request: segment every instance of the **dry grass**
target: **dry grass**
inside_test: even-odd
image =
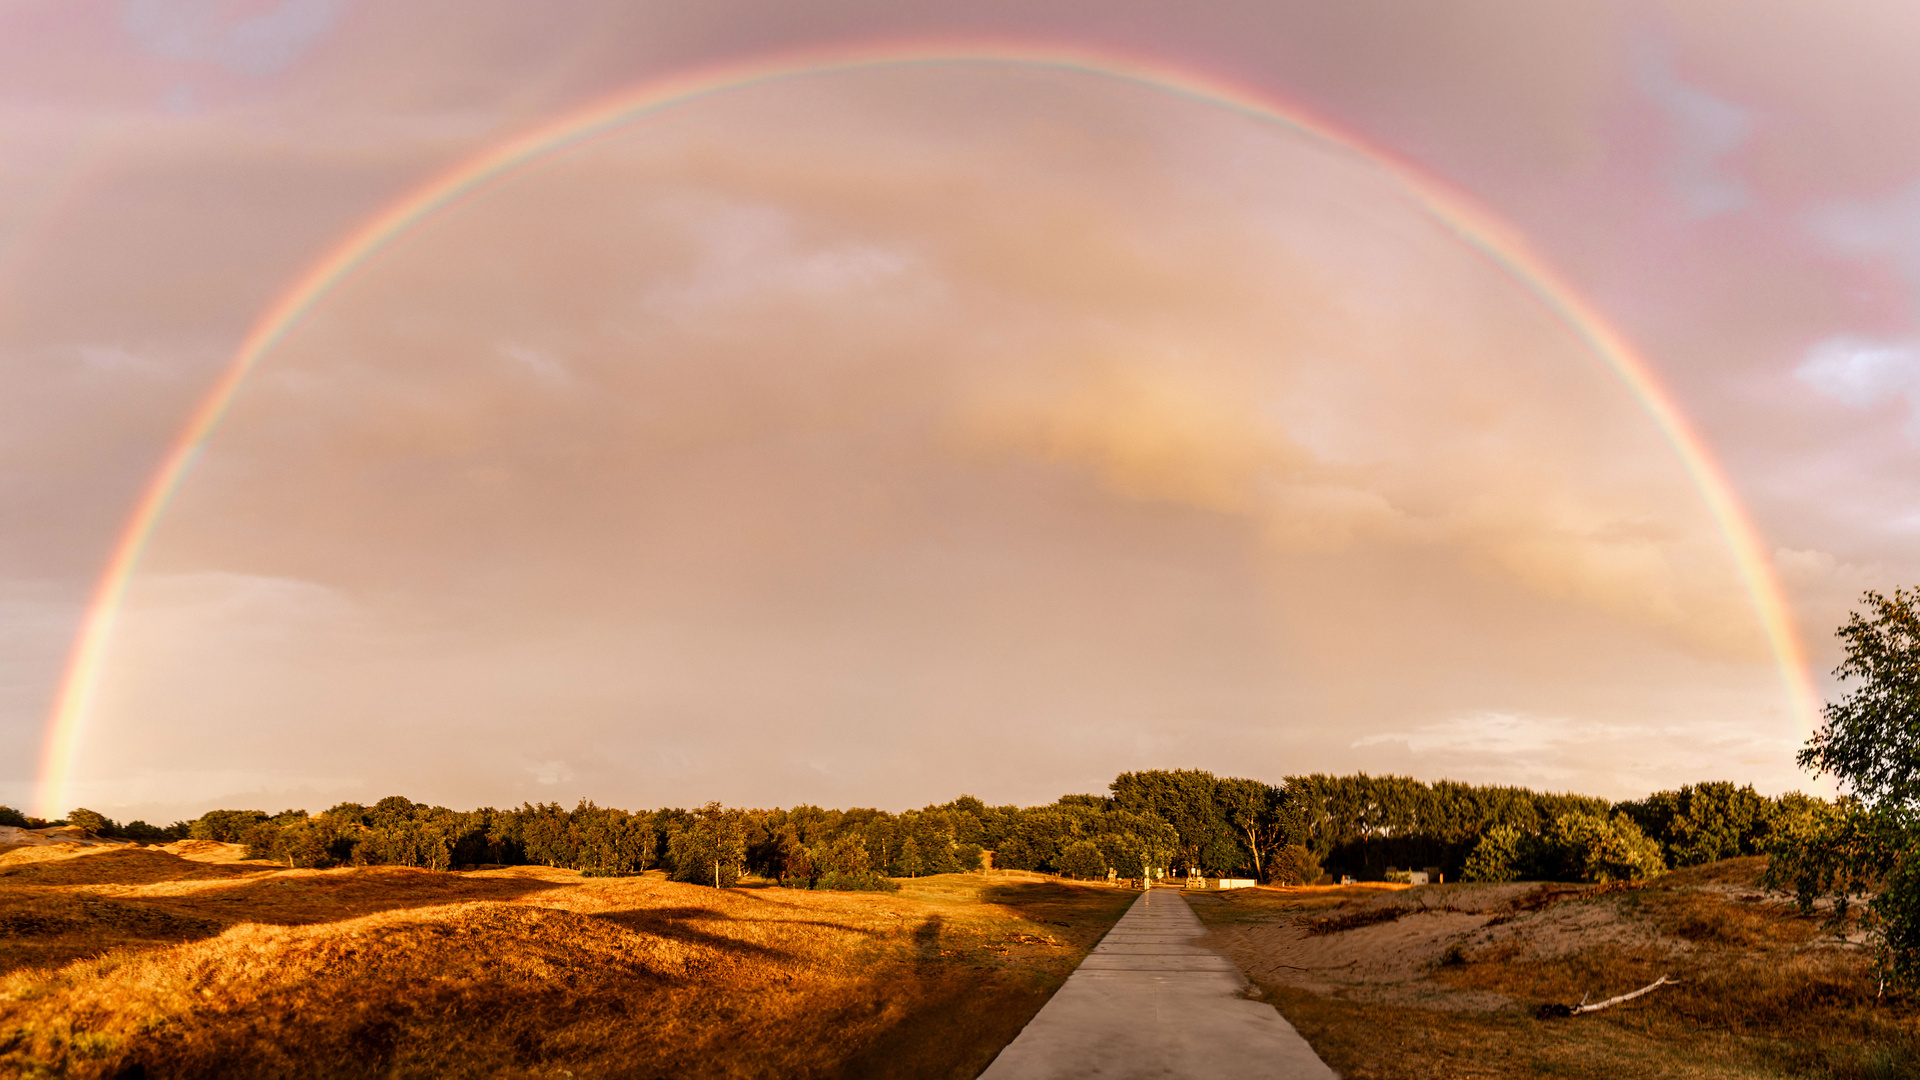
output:
[[[1195,909],[1214,931],[1208,940],[1241,964],[1330,1064],[1348,1078],[1638,1077],[1713,1078],[1827,1077],[1845,1080],[1920,1076],[1920,1018],[1911,1004],[1878,1000],[1867,956],[1820,933],[1818,922],[1757,887],[1762,860],[1742,859],[1670,874],[1643,887],[1437,886],[1388,892],[1258,889],[1212,899],[1193,897]],[[1532,1018],[1538,1004],[1598,1000],[1646,985],[1663,974],[1681,982],[1601,1013],[1549,1022]],[[1328,935],[1311,931],[1335,921],[1347,929]]]
[[[912,881],[898,894],[803,893],[762,886],[719,891],[647,877],[597,880],[535,867],[456,874],[394,868],[294,872],[246,862],[200,861],[149,848],[0,867],[0,953],[14,970],[0,981],[0,1074],[49,1076],[304,1077],[974,1076],[1025,1023],[1133,898],[1122,890],[982,875],[949,875]]]

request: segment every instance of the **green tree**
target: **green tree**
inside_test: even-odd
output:
[[[1110,784],[1116,808],[1139,814],[1152,814],[1173,827],[1179,842],[1173,861],[1182,869],[1235,869],[1217,865],[1223,858],[1238,865],[1238,847],[1232,825],[1227,821],[1216,798],[1217,779],[1209,771],[1191,770],[1152,770],[1122,773]]]
[[[747,842],[747,821],[742,811],[725,809],[717,802],[711,802],[694,813],[692,821],[671,837],[669,842],[675,880],[724,888],[736,884],[744,867]]]
[[[66,818],[68,824],[92,834],[103,836],[111,835],[116,831],[114,823],[103,815],[89,809],[78,808],[69,812]]]
[[[193,839],[233,843],[241,842],[246,831],[258,823],[269,820],[265,812],[257,810],[214,810],[206,813],[190,825],[188,836]]]
[[[1803,767],[1836,777],[1850,796],[1828,811],[1783,812],[1769,849],[1768,884],[1792,883],[1804,911],[1824,894],[1835,900],[1831,925],[1839,928],[1856,898],[1870,897],[1863,921],[1876,951],[1884,986],[1920,987],[1920,590],[1896,589],[1891,597],[1870,590],[1837,633],[1845,652],[1835,676],[1854,684],[1840,701],[1826,704],[1822,725],[1797,757]]]
[[[1660,874],[1667,869],[1658,844],[1646,836],[1625,813],[1609,818],[1602,815],[1576,812],[1557,817],[1543,839],[1557,876],[1563,879],[1598,883],[1636,880]]]
[[[1073,878],[1090,879],[1106,877],[1107,863],[1096,845],[1089,840],[1079,840],[1067,846],[1062,853],[1059,869],[1062,874]]]
[[[1492,825],[1482,836],[1465,863],[1462,874],[1464,880],[1474,882],[1507,882],[1517,880],[1527,875],[1529,866],[1532,861],[1529,842],[1531,838],[1516,826],[1505,824]]]
[[[919,876],[924,870],[925,863],[916,840],[910,836],[902,844],[896,862],[900,874],[911,878]]]
[[[1920,801],[1920,590],[1897,589],[1891,598],[1870,590],[1862,597],[1867,613],[1854,612],[1836,634],[1844,644],[1845,657],[1834,673],[1838,678],[1857,682],[1843,699],[1825,706],[1824,723],[1798,755],[1799,764],[1819,774],[1832,774],[1866,804],[1910,804]]]
[[[1242,778],[1223,778],[1216,782],[1215,797],[1222,816],[1235,830],[1240,845],[1250,859],[1255,878],[1262,881],[1268,880],[1267,861],[1276,849],[1286,844],[1293,829],[1291,816],[1286,811],[1284,793],[1279,787],[1259,781]]]

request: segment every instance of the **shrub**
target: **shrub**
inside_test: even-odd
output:
[[[1310,849],[1298,844],[1285,846],[1274,852],[1268,866],[1270,883],[1283,885],[1305,885],[1314,882],[1321,876],[1322,868]]]
[[[32,827],[27,816],[12,807],[0,805],[0,826],[10,826],[23,829]]]
[[[900,885],[895,881],[870,870],[844,872],[829,871],[819,876],[811,886],[814,890],[849,891],[899,891]]]

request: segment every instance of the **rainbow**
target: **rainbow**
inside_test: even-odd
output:
[[[1818,717],[1817,698],[1790,615],[1763,542],[1716,461],[1641,354],[1511,229],[1442,179],[1259,90],[1141,56],[1075,47],[991,42],[888,44],[786,53],[681,72],[604,98],[489,149],[413,188],[338,241],[260,314],[222,376],[200,402],[142,493],[104,569],[82,621],[49,721],[39,778],[37,811],[50,819],[64,812],[77,753],[126,589],[158,522],[250,372],[322,302],[395,239],[525,165],[591,141],[672,107],[730,91],[826,72],[919,65],[993,65],[1083,73],[1150,88],[1233,110],[1307,134],[1382,167],[1398,178],[1415,204],[1533,297],[1616,374],[1677,455],[1724,538],[1764,631],[1793,716],[1810,732]]]

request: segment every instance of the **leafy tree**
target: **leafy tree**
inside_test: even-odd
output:
[[[958,868],[958,872],[965,873],[973,873],[980,870],[983,857],[985,853],[983,848],[977,843],[961,843],[956,845],[954,853],[954,860]]]
[[[0,826],[9,826],[22,829],[31,828],[28,817],[17,809],[8,806],[0,805]]]
[[[1466,861],[1462,873],[1463,880],[1477,882],[1505,882],[1517,880],[1526,874],[1535,857],[1529,849],[1532,838],[1513,825],[1500,824],[1491,827],[1482,837]]]
[[[80,808],[70,811],[66,818],[68,824],[95,835],[106,836],[112,835],[117,831],[114,823],[103,815],[89,809]]]
[[[190,826],[188,822],[177,822],[165,827],[154,826],[142,820],[137,819],[120,826],[118,832],[126,838],[143,843],[162,843],[187,839]]]
[[[1229,870],[1240,865],[1233,827],[1226,819],[1216,798],[1217,779],[1209,771],[1190,770],[1156,770],[1122,773],[1111,784],[1115,807],[1138,814],[1152,814],[1173,827],[1179,843],[1173,861],[1182,869],[1221,869],[1218,862],[1227,861]]]
[[[1569,813],[1556,819],[1544,838],[1547,857],[1561,879],[1600,883],[1641,879],[1662,873],[1667,869],[1657,843],[1646,836],[1628,816],[1620,814],[1610,818],[1595,814]]]
[[[1079,840],[1066,847],[1062,854],[1059,865],[1060,872],[1066,876],[1082,879],[1104,878],[1107,871],[1107,862],[1096,845],[1089,840]]]
[[[1920,800],[1920,590],[1896,589],[1892,598],[1870,590],[1862,596],[1868,612],[1854,612],[1836,634],[1844,642],[1845,658],[1835,671],[1837,678],[1859,682],[1841,701],[1825,705],[1824,723],[1798,755],[1799,764],[1819,774],[1833,774],[1866,804],[1909,804]]]
[[[1288,813],[1283,791],[1276,786],[1259,781],[1241,778],[1223,778],[1216,782],[1215,799],[1222,816],[1233,828],[1258,880],[1268,880],[1265,864],[1273,851],[1286,844],[1293,827],[1293,817]]]
[[[244,833],[253,826],[269,819],[265,812],[257,810],[214,810],[205,814],[190,825],[188,836],[193,839],[233,843],[242,842]]]
[[[896,864],[901,874],[910,878],[919,876],[925,869],[925,861],[921,855],[918,843],[910,837],[903,842]]]
[[[1769,851],[1768,884],[1793,883],[1802,909],[1810,911],[1820,896],[1831,895],[1835,901],[1830,926],[1841,927],[1855,899],[1868,898],[1863,920],[1877,954],[1883,986],[1920,987],[1920,590],[1896,589],[1891,597],[1869,590],[1838,634],[1846,654],[1834,674],[1855,684],[1840,701],[1826,704],[1823,724],[1797,756],[1802,767],[1835,776],[1851,795],[1830,810],[1784,809]]]
[[[1760,853],[1778,804],[1756,793],[1751,785],[1737,787],[1727,782],[1710,782],[1655,793],[1642,800],[1620,803],[1616,809],[1627,814],[1650,836],[1660,843],[1668,864],[1676,867],[1700,865],[1728,858]]]
[[[711,802],[694,813],[693,820],[669,839],[674,880],[720,887],[730,887],[737,883],[745,862],[747,821],[742,811],[725,809],[717,802]]]

